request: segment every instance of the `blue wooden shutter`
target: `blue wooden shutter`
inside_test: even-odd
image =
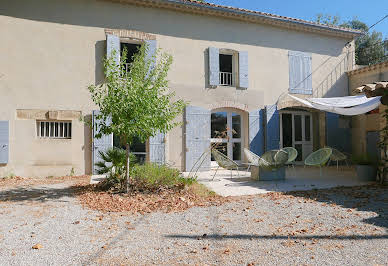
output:
[[[290,93],[301,94],[312,94],[312,58],[311,53],[306,53],[294,51],[289,51],[289,87]]]
[[[185,112],[186,131],[185,136],[186,149],[185,166],[186,171],[191,171],[197,162],[203,154],[209,150],[210,146],[211,122],[211,113],[210,111],[200,107],[191,106],[187,106]],[[210,155],[209,153],[199,169],[199,171],[205,171],[210,169]],[[198,167],[198,164],[195,166]]]
[[[264,110],[262,109],[258,109],[260,110],[253,111],[249,113],[249,138],[250,150],[255,153],[261,156],[264,152]]]
[[[276,104],[274,105],[270,105],[265,107],[266,117],[266,130],[265,134],[266,150],[267,151],[275,149],[279,149],[280,145],[280,124],[279,113],[277,109],[277,105]]]
[[[7,164],[9,160],[9,121],[0,121],[0,164]]]
[[[109,34],[106,35],[107,45],[107,51],[106,49],[107,55],[106,53],[107,58],[111,57],[114,50],[115,52],[116,50],[115,54],[115,58],[114,58],[117,64],[118,65],[119,65],[120,59],[120,38],[117,36]]]
[[[96,136],[98,133],[99,124],[102,122],[96,117],[99,115],[99,111],[95,110],[94,112],[93,110],[93,120],[92,118],[93,124],[93,174],[97,174],[97,168],[95,165],[98,161],[102,161],[101,160],[99,152],[104,152],[113,147],[113,134],[105,135],[101,136],[101,138],[97,138]],[[111,121],[105,121],[108,125]]]
[[[154,136],[149,139],[149,154],[150,162],[152,162],[160,165],[165,164],[165,134],[163,133],[158,133],[158,134]]]
[[[249,87],[249,75],[248,52],[244,51],[240,51],[242,52],[239,52],[239,87],[241,88],[245,88],[245,89]]]
[[[209,85],[214,86],[218,86],[219,84],[219,74],[220,70],[219,65],[219,48],[209,47]]]
[[[151,60],[153,56],[155,56],[157,49],[157,41],[155,40],[146,40],[145,43],[147,44],[148,48],[146,56],[146,60]],[[154,60],[150,66],[150,70],[154,68],[155,61],[154,63]]]

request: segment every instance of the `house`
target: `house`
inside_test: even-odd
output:
[[[281,146],[294,146],[300,153],[298,160],[303,160],[311,151],[326,145],[338,145],[348,149],[350,128],[341,117],[303,108],[285,96],[290,93],[303,97],[324,97],[349,95],[347,72],[354,67],[354,38],[359,35],[359,31],[265,13],[186,0],[70,0],[66,1],[54,0],[17,1],[3,0],[0,6],[1,41],[0,46],[0,145],[0,175],[43,176],[68,174],[73,170],[77,174],[89,174],[94,171],[93,162],[98,160],[98,151],[119,144],[113,135],[95,139],[92,131],[82,120],[93,121],[93,115],[98,111],[91,101],[87,86],[91,84],[101,84],[104,79],[102,61],[107,52],[125,47],[133,52],[140,43],[148,42],[153,49],[160,48],[172,55],[174,60],[169,74],[170,86],[177,96],[191,103],[180,118],[182,126],[174,129],[166,135],[155,136],[146,143],[136,143],[132,149],[140,159],[156,162],[166,162],[183,171],[189,171],[202,152],[213,142],[220,141],[226,155],[236,161],[244,161],[242,149],[246,147],[259,154]],[[227,130],[228,138],[214,139],[216,130]],[[209,169],[213,163],[210,158],[202,165],[202,170]]]
[[[352,119],[352,139],[353,153],[357,155],[368,154],[372,157],[380,157],[380,151],[377,144],[380,142],[380,132],[386,125],[385,119],[382,115],[386,109],[386,105],[380,105],[379,108],[363,115],[354,116]],[[388,80],[388,62],[381,62],[373,65],[361,67],[347,72],[349,80],[349,86],[350,90],[354,95],[355,89],[365,84],[372,84],[381,81]]]

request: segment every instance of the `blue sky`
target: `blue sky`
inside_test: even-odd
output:
[[[340,16],[341,20],[349,20],[356,17],[370,26],[388,14],[388,4],[387,0],[208,0],[208,2],[214,3],[222,5],[232,6],[254,10],[302,19],[307,20],[314,20],[316,14],[320,13],[329,14]],[[383,33],[383,37],[388,38],[388,18],[387,18],[372,29]]]

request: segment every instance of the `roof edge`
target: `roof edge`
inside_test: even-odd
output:
[[[367,66],[366,66],[356,69],[348,71],[347,72],[348,76],[350,76],[363,73],[372,71],[381,69],[385,67],[388,67],[388,61],[384,61],[379,63]]]
[[[268,24],[285,28],[292,28],[292,29],[318,33],[351,39],[363,34],[361,31],[348,28],[327,25],[309,21],[288,17],[250,10],[213,4],[209,3],[200,2],[196,0],[104,0],[107,1],[116,2],[120,3],[133,4],[138,6],[162,8],[179,11],[197,14],[208,15],[231,18],[236,20],[245,21]]]

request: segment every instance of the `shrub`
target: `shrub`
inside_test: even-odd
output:
[[[113,187],[121,189],[125,180],[126,156],[126,151],[122,149],[118,148],[111,148],[104,152],[99,152],[102,161],[100,161],[95,164],[98,168],[96,173],[107,175],[107,177],[101,185],[102,188],[107,189]],[[130,153],[130,168],[134,165],[136,161],[136,156]]]
[[[183,189],[187,185],[191,185],[197,181],[193,178],[185,178],[180,174],[179,170],[163,165],[160,166],[152,163],[147,163],[144,165],[137,165],[132,168],[131,175],[133,186],[135,190],[144,191],[146,190],[151,191],[155,191],[163,189]]]

